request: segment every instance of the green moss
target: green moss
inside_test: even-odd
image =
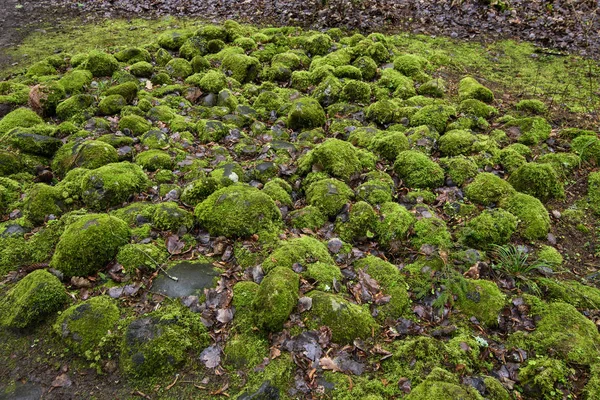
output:
[[[284,323],[297,303],[298,295],[299,279],[298,275],[289,268],[283,266],[279,266],[269,271],[267,275],[260,284],[253,303],[258,326],[270,331],[278,331],[282,329]]]
[[[118,114],[127,103],[124,97],[120,95],[110,95],[101,100],[98,105],[99,110],[102,114],[107,115],[111,115]]]
[[[430,218],[423,218],[415,222],[413,229],[414,233],[414,237],[410,240],[412,244],[416,249],[420,249],[424,245],[432,245],[444,249],[449,249],[452,244],[452,238],[450,233],[447,228],[446,223],[441,219],[434,217]]]
[[[594,399],[600,397],[600,364],[595,364],[591,366],[590,373],[590,377],[584,389],[584,393],[587,399]]]
[[[392,123],[399,122],[400,119],[397,113],[397,105],[389,100],[385,99],[383,100],[377,101],[368,106],[366,110],[366,115],[368,120],[375,122],[380,125],[388,125]]]
[[[588,176],[588,199],[593,211],[597,214],[600,214],[600,172],[591,172]]]
[[[196,124],[196,129],[198,132],[198,138],[204,143],[217,142],[226,136],[229,132],[229,127],[221,122],[214,120],[201,120]]]
[[[407,150],[399,153],[394,164],[394,170],[405,183],[408,187],[421,188],[434,188],[443,185],[444,181],[444,171],[440,166],[424,154],[418,151],[411,150]]]
[[[339,217],[336,226],[336,230],[344,241],[350,242],[355,241],[359,241],[365,238],[372,238],[375,234],[377,220],[377,216],[371,205],[363,201],[359,201],[351,206],[347,221],[342,222],[343,220]]]
[[[406,239],[409,230],[416,218],[404,207],[399,204],[392,202],[387,202],[381,205],[380,212],[381,217],[380,218],[376,230],[378,241],[385,247],[396,247]]]
[[[241,54],[230,54],[224,58],[221,67],[222,70],[238,82],[245,83],[254,81],[257,77],[260,70],[260,63],[257,58],[248,56]]]
[[[597,363],[599,358],[597,350],[600,343],[600,336],[593,322],[588,319],[578,312],[576,308],[569,304],[561,302],[545,303],[536,298],[527,297],[527,301],[531,307],[531,314],[540,318],[536,326],[536,330],[525,336],[526,343],[540,354],[557,356],[568,362],[585,365]]]
[[[48,76],[55,75],[57,72],[55,68],[46,60],[41,61],[37,62],[30,66],[27,71],[27,75],[33,77]]]
[[[29,86],[19,83],[8,81],[0,82],[0,104],[13,106],[26,105],[29,99],[29,94],[30,90]]]
[[[135,82],[130,81],[128,82],[122,83],[108,88],[104,93],[108,96],[116,95],[120,95],[130,104],[136,97],[138,93],[138,85],[137,81]]]
[[[412,77],[418,80],[423,80],[426,78],[426,74],[424,73],[424,69],[428,64],[427,60],[422,57],[412,54],[405,54],[400,56],[399,56],[394,59],[394,69],[398,71],[407,76]]]
[[[107,296],[98,296],[72,306],[67,309],[58,317],[57,321],[53,326],[55,333],[59,335],[68,346],[79,354],[91,358],[94,350],[96,350],[104,337],[108,335],[110,331],[114,329],[120,316],[119,310],[113,299]]]
[[[493,116],[498,114],[498,110],[494,107],[490,106],[479,100],[475,99],[464,99],[459,105],[457,111],[464,114],[469,115],[474,115],[474,116],[487,119]]]
[[[393,343],[391,350],[393,354],[391,359],[383,364],[387,371],[389,376],[407,377],[415,385],[421,383],[432,369],[438,367],[446,366],[446,359],[448,352],[444,343],[431,337],[423,336],[411,338]]]
[[[198,86],[204,91],[210,93],[218,93],[226,87],[226,77],[221,71],[211,70],[204,74],[198,83]]]
[[[427,105],[420,109],[410,117],[410,124],[414,127],[424,125],[434,128],[437,132],[442,133],[445,131],[448,120],[456,115],[456,110],[454,107],[442,105]]]
[[[152,125],[144,118],[140,116],[136,115],[128,115],[121,118],[119,122],[119,129],[122,130],[128,129],[134,136],[140,136],[150,130]]]
[[[461,156],[455,157],[441,159],[440,163],[444,168],[448,176],[456,185],[461,186],[467,181],[475,177],[478,172],[478,166],[469,158]]]
[[[351,303],[338,295],[330,294],[315,290],[305,294],[312,299],[312,309],[306,313],[306,318],[305,322],[310,329],[318,329],[322,326],[327,326],[331,331],[333,341],[337,343],[344,344],[350,343],[357,338],[365,339],[371,336],[373,330],[377,330],[379,327],[367,309],[355,304]],[[352,321],[352,324],[348,325],[348,321]]]
[[[379,312],[377,316],[378,321],[383,321],[387,318],[395,320],[399,318],[410,310],[410,298],[407,289],[407,285],[402,276],[398,268],[394,265],[379,258],[370,255],[355,262],[354,269],[361,269],[380,284],[383,294],[391,297],[389,301],[378,306]]]
[[[314,282],[314,287],[318,290],[327,292],[332,290],[335,286],[335,284],[341,282],[343,277],[339,267],[334,264],[330,264],[321,262],[315,262],[307,265],[302,273],[303,277]]]
[[[262,363],[269,354],[269,344],[267,340],[260,336],[254,333],[245,333],[243,334],[238,334],[228,339],[223,351],[225,356],[225,362],[233,367],[237,369],[248,369],[252,370],[258,365]]]
[[[186,362],[189,358],[189,352],[193,350],[197,353],[209,344],[209,337],[199,315],[178,304],[173,304],[134,320],[126,328],[121,345],[120,365],[125,374],[134,378],[142,378],[169,374]]]
[[[392,200],[392,195],[394,187],[394,183],[390,176],[384,173],[378,171],[374,171],[367,174],[367,180],[355,189],[357,199],[365,201],[373,205],[389,202]]]
[[[117,262],[122,265],[126,273],[131,274],[135,274],[136,270],[145,271],[154,271],[157,267],[167,261],[168,255],[165,249],[152,243],[144,244],[139,244],[126,244],[120,248],[116,258]]]
[[[361,151],[348,142],[333,138],[330,138],[317,146],[299,160],[299,167],[302,172],[307,173],[316,167],[328,173],[333,177],[339,178],[348,181],[354,175],[362,171],[365,166],[361,162]]]
[[[493,210],[484,210],[480,215],[468,221],[462,232],[462,237],[467,245],[479,249],[486,249],[493,245],[502,245],[508,242],[515,231],[517,227],[517,218],[507,211],[499,209]]]
[[[7,328],[25,328],[36,324],[40,322],[45,318],[59,310],[68,301],[68,296],[60,281],[56,277],[45,270],[36,270],[27,275],[8,291],[0,300],[0,326]]]
[[[381,71],[381,76],[377,82],[377,86],[383,88],[392,93],[395,98],[406,99],[415,96],[416,92],[414,86],[414,81],[410,78],[393,69],[388,68]]]
[[[128,242],[130,238],[130,232],[127,224],[120,219],[103,214],[90,214],[81,217],[74,222],[67,226],[58,243],[51,261],[50,266],[59,270],[67,276],[84,276],[96,273],[115,257],[119,248]]]
[[[458,295],[458,299],[456,304],[461,311],[469,317],[474,316],[479,321],[488,326],[497,326],[500,314],[506,303],[506,296],[500,291],[495,282],[484,280],[467,280],[468,284],[467,291]]]
[[[124,62],[130,65],[140,62],[151,62],[152,58],[150,54],[146,49],[138,47],[129,47],[114,54],[114,57],[120,62]]]
[[[324,34],[319,33],[308,37],[304,45],[305,50],[312,56],[323,55],[328,53],[332,45],[332,41],[330,37]]]
[[[292,104],[288,115],[287,126],[292,129],[298,130],[309,129],[320,127],[325,124],[326,120],[324,111],[320,104],[315,99],[309,98],[302,98],[294,101]]]
[[[283,206],[291,207],[293,204],[292,198],[286,189],[285,185],[289,186],[286,182],[279,178],[274,178],[266,183],[263,188],[263,192],[270,196],[275,202]],[[281,184],[283,183],[286,185]]]
[[[440,368],[435,367],[425,381],[414,388],[405,398],[408,400],[426,400],[430,399],[449,400],[459,399],[466,400],[479,400],[483,397],[472,387],[460,386],[457,378],[449,372]]]
[[[492,173],[484,172],[477,175],[473,181],[473,182],[466,186],[465,193],[471,201],[484,205],[490,205],[497,202],[506,197],[515,194],[515,190],[509,183]]]
[[[572,140],[571,147],[576,154],[580,156],[583,161],[592,162],[596,164],[600,164],[600,140],[596,136],[586,135],[581,135]]]
[[[579,309],[595,309],[600,307],[600,290],[594,287],[586,285],[576,281],[570,280],[559,281],[549,278],[538,278],[536,281],[543,291],[546,298],[553,301],[561,301],[570,304]]]
[[[514,215],[519,219],[518,231],[525,239],[541,239],[546,237],[550,228],[550,220],[548,212],[541,202],[536,198],[527,194],[517,193],[501,200],[499,205]]]
[[[59,119],[64,120],[72,120],[76,122],[82,122],[92,117],[95,113],[95,108],[93,107],[94,101],[93,96],[85,94],[77,94],[59,103],[56,108],[56,113]]]
[[[479,100],[486,103],[490,103],[494,101],[494,96],[491,90],[482,85],[478,81],[471,77],[467,77],[462,79],[459,83],[459,97],[461,101],[468,99],[474,99]]]
[[[543,117],[529,117],[527,118],[511,119],[504,125],[504,129],[517,128],[516,131],[518,138],[518,142],[527,145],[533,145],[537,144],[548,139],[550,135],[552,127]]]
[[[171,169],[173,165],[173,162],[170,155],[166,152],[161,150],[148,150],[138,154],[135,159],[135,163],[139,165],[143,168],[149,171],[155,171],[161,169]]]
[[[403,132],[386,130],[387,131],[381,131],[374,136],[368,145],[368,149],[383,157],[387,160],[391,162],[395,161],[398,154],[401,152],[409,149],[409,142],[406,136]]]
[[[0,121],[0,135],[2,135],[17,127],[21,127],[25,128],[44,123],[44,121],[33,111],[27,108],[17,108],[4,116]]]
[[[354,61],[352,65],[360,70],[363,80],[368,81],[372,81],[376,77],[377,73],[377,64],[371,57],[365,56],[361,56]]]
[[[353,191],[344,183],[336,179],[322,179],[311,184],[306,190],[306,200],[309,205],[316,206],[326,217],[332,217],[336,215],[341,211],[342,207],[350,201],[353,196]]]
[[[48,215],[60,216],[64,210],[60,207],[65,205],[61,202],[61,192],[55,187],[41,183],[37,183],[29,190],[25,199],[23,206],[23,213],[25,217],[35,225],[39,225],[43,223]]]
[[[476,141],[476,136],[470,132],[465,130],[452,130],[445,133],[439,140],[439,150],[445,155],[449,156],[466,155],[471,153],[473,145]]]
[[[83,141],[75,141],[68,143],[60,148],[57,152],[52,162],[52,170],[60,176],[64,176],[70,170],[78,167],[92,169],[98,168],[104,165],[118,162],[118,155],[116,149],[108,144],[100,141],[89,140]]]
[[[563,262],[563,258],[559,251],[555,248],[551,246],[546,245],[542,245],[540,249],[538,250],[537,255],[537,259],[551,266],[557,266],[555,267],[561,266]]]
[[[341,100],[351,102],[362,104],[366,104],[370,102],[371,96],[371,88],[369,84],[358,80],[349,80],[343,87],[341,93]]]
[[[446,83],[444,79],[440,78],[435,78],[437,79],[432,79],[422,84],[418,89],[418,93],[421,95],[428,96],[436,98],[443,98],[447,89],[446,88]]]
[[[209,196],[195,208],[195,214],[199,224],[213,235],[217,236],[222,235],[228,237],[245,237],[257,233],[262,230],[275,230],[281,222],[281,215],[273,200],[266,194],[250,186],[239,184],[235,184],[216,191]]]
[[[113,56],[109,54],[95,50],[91,50],[88,54],[87,60],[82,64],[82,68],[91,72],[94,77],[101,77],[110,76],[118,69],[119,65],[117,59]]]
[[[548,113],[548,107],[541,101],[537,99],[525,99],[518,102],[514,107],[519,111],[524,112],[529,114],[533,114],[542,115]]]
[[[508,181],[516,190],[536,197],[544,202],[554,198],[560,198],[564,197],[563,185],[559,180],[556,172],[550,164],[525,163],[514,172],[510,177]]]
[[[137,77],[147,78],[151,77],[154,71],[154,67],[149,62],[141,61],[131,65],[130,69],[130,73]]]
[[[292,239],[282,242],[264,261],[262,265],[265,272],[268,273],[276,267],[284,267],[292,270],[293,264],[298,263],[305,265],[312,262],[321,262],[327,264],[335,264],[330,255],[326,245],[314,238],[306,236]]]
[[[205,199],[211,194],[218,189],[218,182],[214,178],[210,177],[202,177],[195,180],[185,186],[180,197],[182,202],[189,206],[195,206]]]
[[[67,93],[71,94],[78,93],[82,92],[87,86],[91,84],[92,80],[92,75],[90,71],[84,70],[73,70],[66,73],[59,81]]]
[[[33,87],[31,91],[30,97],[37,99],[32,102],[37,110],[44,116],[48,117],[53,116],[56,112],[56,108],[59,102],[65,97],[66,93],[62,85],[56,81],[48,81],[50,82],[45,82]]]
[[[323,214],[317,207],[309,205],[297,210],[295,210],[289,213],[289,217],[291,226],[297,229],[307,229],[316,230],[323,226],[327,222],[327,218]]]
[[[169,50],[176,51],[180,48],[190,35],[188,32],[182,31],[169,31],[163,33],[158,36],[157,41],[158,45],[164,48]]]
[[[151,207],[145,208],[141,215],[147,218],[151,221],[152,227],[161,231],[186,232],[190,230],[194,223],[192,214],[184,209],[179,207],[177,203],[170,201],[172,202],[167,202],[159,203]]]

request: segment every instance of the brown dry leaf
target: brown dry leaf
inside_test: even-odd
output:
[[[185,245],[185,243],[179,239],[179,237],[175,235],[172,235],[167,238],[166,243],[167,251],[171,254],[175,255],[181,253]]]
[[[323,370],[331,370],[335,372],[341,372],[341,370],[335,363],[331,358],[326,356],[327,357],[322,357],[319,361],[320,364]]]
[[[63,373],[55,378],[51,384],[52,388],[56,388],[69,387],[72,385],[72,381],[66,373]]]

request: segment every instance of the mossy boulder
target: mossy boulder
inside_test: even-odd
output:
[[[144,48],[138,47],[129,47],[114,54],[114,57],[120,62],[124,62],[130,65],[140,62],[151,62],[152,58],[150,52]]]
[[[304,45],[305,50],[312,56],[323,55],[327,54],[330,49],[332,45],[332,40],[329,36],[324,34],[319,33],[308,37],[305,42]]]
[[[386,202],[381,205],[380,210],[380,217],[376,229],[377,236],[379,241],[384,247],[393,248],[397,248],[400,244],[406,240],[409,230],[415,221],[416,220],[413,214],[408,211],[405,207],[397,203],[391,202]]]
[[[515,105],[515,109],[528,114],[541,115],[545,114],[548,110],[548,106],[540,100],[536,99],[522,99]]]
[[[229,127],[225,124],[220,121],[214,120],[200,120],[196,125],[196,129],[198,132],[198,138],[202,143],[217,142],[226,136],[229,132]]]
[[[74,222],[68,225],[62,234],[50,263],[51,267],[61,271],[66,276],[85,276],[96,273],[115,257],[119,248],[129,242],[131,233],[126,223],[120,219],[103,214],[90,214],[81,217]]]
[[[35,130],[28,128],[16,128],[7,133],[8,135],[11,146],[25,153],[47,157],[52,157],[62,145],[62,141],[56,138],[40,134],[34,133]]]
[[[447,176],[451,179],[454,184],[461,186],[467,181],[475,177],[478,173],[478,166],[472,159],[462,156],[457,157],[453,157],[442,159],[441,158],[440,163],[446,171]]]
[[[264,230],[272,230],[277,229],[281,222],[281,214],[275,203],[268,195],[253,187],[242,184],[235,184],[218,190],[210,195],[196,207],[195,214],[199,224],[213,235],[217,236],[222,235],[228,237],[246,237]]]
[[[421,108],[410,117],[410,125],[414,127],[424,125],[432,127],[439,133],[443,133],[446,129],[449,120],[456,115],[456,110],[453,106],[439,105],[433,104],[435,105],[428,105]]]
[[[367,148],[391,162],[395,161],[399,153],[406,150],[409,150],[409,142],[404,132],[398,131],[391,131],[387,130],[385,131],[381,131],[375,135],[367,146]]]
[[[218,93],[222,90],[226,88],[227,80],[226,82],[226,77],[222,72],[214,70],[210,70],[204,74],[198,83],[198,86],[204,91],[208,93]]]
[[[317,146],[303,157],[299,162],[299,166],[302,172],[308,173],[316,167],[336,178],[349,181],[352,176],[361,172],[366,167],[362,162],[371,160],[365,160],[364,152],[358,149],[348,142],[333,138],[329,138]]]
[[[156,171],[160,169],[171,169],[173,165],[173,161],[170,155],[166,152],[161,150],[154,149],[142,152],[137,155],[135,159],[135,163],[139,165],[146,170],[151,171]]]
[[[331,331],[333,341],[342,344],[347,344],[358,338],[362,339],[366,339],[371,336],[373,330],[380,328],[367,309],[346,300],[341,296],[314,290],[305,295],[312,299],[312,307],[310,311],[306,313],[306,318],[305,322],[310,329],[318,329],[322,326],[327,326]],[[351,324],[347,323],[352,320]]]
[[[517,191],[531,195],[545,202],[551,199],[564,197],[564,191],[562,183],[560,182],[557,174],[553,167],[549,164],[529,163],[525,163],[518,168],[510,177],[508,181]]]
[[[66,92],[63,86],[57,81],[48,81],[35,86],[31,90],[29,96],[29,100],[34,109],[35,109],[42,115],[48,117],[53,116],[56,112],[56,108],[58,104],[65,96]]]
[[[70,170],[77,167],[91,169],[95,169],[107,164],[118,162],[118,154],[115,148],[108,144],[101,141],[93,140],[86,140],[82,141],[75,141],[68,143],[60,148],[57,152],[52,162],[52,170],[60,176],[64,176]]]
[[[344,205],[350,201],[354,194],[351,188],[343,182],[336,179],[331,178],[319,180],[311,184],[306,190],[306,200],[309,205],[316,206],[326,217],[333,217],[339,213]]]
[[[59,103],[56,108],[56,114],[58,118],[64,121],[67,120],[72,120],[75,122],[82,122],[90,118],[95,114],[94,103],[94,97],[87,94],[77,94]]]
[[[109,164],[87,172],[81,179],[81,193],[84,204],[90,209],[99,211],[122,204],[132,195],[141,191],[147,186],[148,180],[141,167],[137,165],[126,162]]]
[[[81,355],[91,358],[93,357],[93,351],[97,349],[104,337],[115,328],[120,316],[119,310],[114,300],[107,296],[97,296],[70,307],[59,316],[53,328],[67,346]]]
[[[327,222],[327,218],[323,214],[317,207],[309,205],[297,210],[295,210],[289,213],[289,217],[291,226],[297,229],[301,229],[305,228],[307,229],[316,230],[321,227]]]
[[[104,52],[93,50],[88,53],[87,59],[82,66],[82,68],[91,72],[94,77],[102,77],[111,76],[119,68],[119,64],[116,58],[113,56]]]
[[[388,125],[399,121],[398,109],[399,107],[392,101],[387,99],[383,99],[375,102],[369,105],[366,109],[366,116],[368,120],[375,122],[380,125]]]
[[[516,193],[501,200],[498,205],[508,211],[519,219],[518,231],[524,238],[533,240],[545,238],[550,230],[550,220],[548,212],[542,203],[536,197],[521,193]]]
[[[178,79],[184,79],[191,75],[193,72],[192,66],[191,66],[190,62],[182,58],[174,58],[166,64],[165,69],[169,75],[173,78]]]
[[[325,124],[326,120],[325,113],[323,109],[317,100],[310,98],[303,98],[296,100],[292,104],[288,116],[287,124],[289,128],[297,130],[310,129],[320,127]]]
[[[254,81],[257,77],[261,68],[260,62],[257,58],[241,54],[230,54],[224,58],[220,68],[224,71],[223,72],[242,84]]]
[[[339,234],[341,239],[348,242],[358,241],[374,237],[378,218],[372,206],[366,202],[360,201],[351,206],[347,221],[343,221],[342,217],[337,219],[336,230]]]
[[[90,71],[84,70],[72,70],[63,75],[63,76],[58,82],[62,85],[65,90],[67,94],[74,94],[82,92],[87,86],[91,84],[93,77]]]
[[[276,267],[283,267],[291,269],[295,263],[304,264],[319,262],[327,264],[335,264],[325,244],[314,238],[309,236],[303,236],[301,237],[288,240],[281,243],[263,262],[262,267],[267,274]]]
[[[441,368],[437,367],[432,370],[430,375],[421,383],[414,388],[405,398],[408,400],[426,400],[430,399],[443,400],[453,400],[457,399],[466,400],[480,400],[482,397],[473,387],[461,386],[457,377],[451,373]]]
[[[216,179],[209,177],[201,177],[187,184],[183,189],[182,193],[180,197],[181,201],[186,205],[195,207],[197,205],[215,191],[219,189],[219,185]]]
[[[461,101],[468,99],[474,99],[479,100],[486,103],[490,103],[494,101],[494,96],[492,91],[484,86],[475,79],[471,77],[467,77],[462,79],[459,83],[459,97]]]
[[[508,182],[497,176],[491,173],[484,172],[477,175],[473,181],[473,182],[466,186],[465,191],[466,196],[472,201],[487,206],[498,202],[505,197],[510,196],[516,193],[515,189]]]
[[[120,95],[116,94],[114,95],[110,95],[104,98],[99,102],[98,107],[99,111],[104,115],[114,115],[119,113],[127,104],[125,98]]]
[[[137,270],[144,271],[152,271],[156,270],[157,266],[167,262],[168,254],[164,246],[158,246],[152,243],[141,244],[137,243],[133,243],[131,244],[126,244],[120,248],[116,258],[117,262],[122,265],[126,273],[131,274],[135,274]]]
[[[535,145],[549,138],[552,128],[552,127],[543,117],[528,117],[526,118],[517,118],[519,119],[510,118],[503,128],[509,132],[512,137],[516,137],[519,143],[527,145]]]
[[[130,66],[130,73],[137,77],[145,78],[149,78],[153,75],[154,69],[153,65],[148,62],[142,61],[140,61]]]
[[[477,140],[477,138],[472,132],[465,130],[450,130],[440,137],[439,142],[439,148],[442,153],[447,156],[467,155],[471,153],[473,146]]]
[[[123,131],[127,129],[133,136],[140,136],[150,130],[152,126],[146,119],[140,116],[136,115],[126,115],[120,119],[118,127]]]
[[[0,301],[0,325],[4,328],[25,328],[36,324],[40,322],[45,318],[60,310],[69,298],[60,281],[53,275],[45,270],[36,270],[27,275],[4,294]]]
[[[34,224],[38,225],[42,224],[48,215],[60,216],[62,213],[65,206],[61,195],[61,191],[57,188],[43,183],[37,183],[30,188],[25,197],[23,207],[23,213],[26,218]]]
[[[199,314],[194,313],[179,304],[173,304],[138,318],[130,322],[125,330],[120,348],[120,365],[125,374],[134,378],[143,378],[161,376],[172,373],[189,359],[189,353],[193,350],[197,354],[209,344],[210,339]]]
[[[452,245],[452,237],[444,220],[436,217],[432,217],[430,218],[422,218],[416,221],[413,227],[414,236],[411,239],[411,243],[415,249],[419,249],[424,245],[434,246],[443,249],[449,249]]]
[[[500,314],[506,303],[506,296],[500,290],[494,281],[482,280],[467,280],[467,290],[459,295],[456,305],[461,311],[469,317],[474,316],[479,321],[489,326],[497,326]]]
[[[507,243],[510,239],[512,235],[516,230],[518,221],[516,217],[507,211],[500,209],[485,210],[478,216],[468,221],[462,232],[462,236],[466,245],[480,249],[486,249],[493,245],[502,245]]]
[[[43,124],[44,122],[40,116],[30,109],[26,108],[17,108],[4,116],[0,121],[0,134],[4,134],[17,127],[21,127],[25,128],[34,126],[39,124]]]
[[[435,188],[443,185],[444,181],[444,173],[443,169],[426,155],[418,151],[412,150],[407,150],[399,153],[394,164],[394,170],[405,183],[408,187],[421,188]]]
[[[141,215],[147,218],[151,221],[152,227],[160,231],[187,232],[193,226],[194,222],[193,215],[184,209],[179,207],[177,203],[173,202],[165,202],[156,204],[151,207],[147,207]]]
[[[288,318],[291,312],[296,305],[298,297],[299,277],[292,269],[281,266],[277,267],[270,271],[260,284],[253,303],[253,307],[255,311],[258,325],[269,331],[278,331],[282,329],[284,323]]]
[[[593,210],[596,214],[600,214],[600,172],[591,172],[588,177],[588,199]]]

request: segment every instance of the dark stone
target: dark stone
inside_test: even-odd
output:
[[[200,293],[202,293],[204,288],[209,288],[214,286],[214,279],[220,274],[211,264],[194,262],[189,262],[185,261],[177,264],[168,270],[169,275],[178,278],[177,282],[162,273],[153,281],[152,291],[171,297],[184,297]]]
[[[237,398],[237,400],[279,400],[280,396],[279,389],[271,385],[269,381],[265,381],[257,391],[251,394],[244,393]]]

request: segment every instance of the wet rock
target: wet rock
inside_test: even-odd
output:
[[[279,400],[280,396],[279,389],[271,385],[270,381],[265,381],[261,386],[256,392],[249,394],[243,394],[236,399],[240,400]]]
[[[167,271],[169,275],[177,278],[177,282],[162,273],[153,281],[152,291],[158,293],[174,298],[184,297],[196,294],[201,293],[204,288],[209,288],[214,286],[215,278],[220,274],[212,265],[207,263],[182,261],[176,264]]]

